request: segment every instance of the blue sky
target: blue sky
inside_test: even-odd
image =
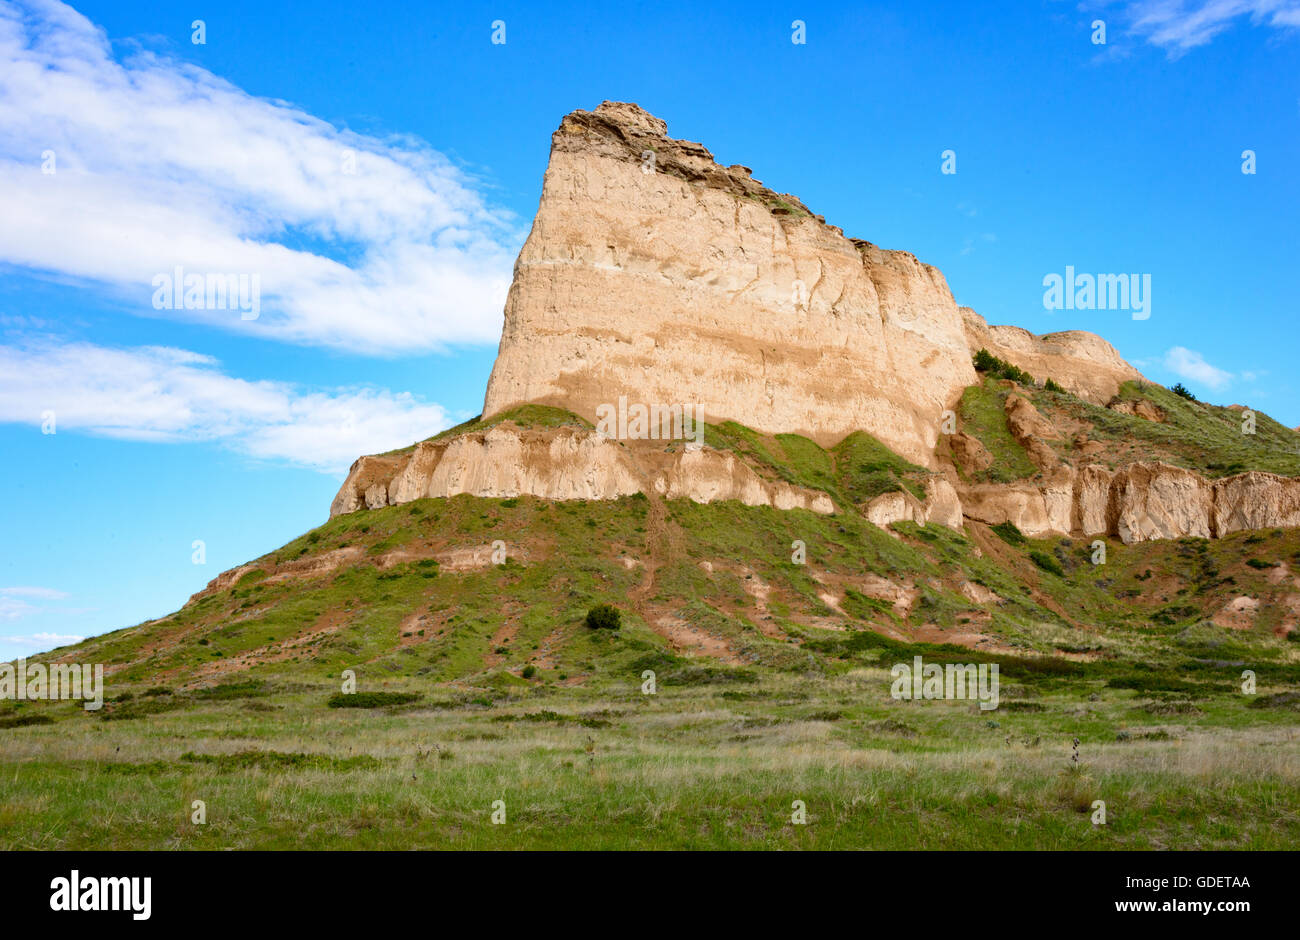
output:
[[[0,2],[0,475],[0,657],[14,657],[168,613],[220,572],[275,548],[320,522],[353,457],[406,444],[478,413],[496,347],[510,268],[536,208],[551,135],[564,113],[608,99],[634,101],[668,122],[670,135],[704,142],[723,163],[745,163],[771,188],[791,192],[848,234],[912,252],[943,270],[959,303],[1038,333],[1083,328],[1102,334],[1150,377],[1220,403],[1242,402],[1299,425],[1293,285],[1300,201],[1300,1],[939,3],[625,4],[262,2]],[[1071,265],[1078,271],[1151,274],[1151,318],[1135,321],[1126,311],[1044,310],[1042,279]],[[152,277],[175,270],[259,273],[260,311],[157,309]],[[940,173],[942,151],[955,151],[957,173]],[[491,43],[493,20],[506,22],[505,44]],[[791,43],[793,20],[805,22],[806,44]],[[1095,19],[1106,22],[1106,44],[1093,43]],[[193,564],[194,540],[205,542],[206,564]],[[1242,173],[1244,150],[1255,152],[1256,173]],[[204,44],[193,43],[194,18],[204,17]]]

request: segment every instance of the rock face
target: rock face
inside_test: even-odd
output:
[[[1007,395],[1004,407],[1008,429],[1012,435],[1025,449],[1030,459],[1039,470],[1046,472],[1058,467],[1061,462],[1054,451],[1044,442],[1049,439],[1060,439],[1060,432],[1041,415],[1029,400],[1018,394]]]
[[[1137,417],[1157,423],[1162,423],[1167,419],[1164,410],[1143,398],[1136,401],[1127,401],[1116,399],[1107,404],[1108,408],[1119,413]]]
[[[991,525],[1009,521],[1030,537],[1071,534],[1116,536],[1126,544],[1162,538],[1219,537],[1240,530],[1300,526],[1300,479],[1252,471],[1212,482],[1192,471],[1162,463],[1133,463],[1114,472],[1096,465],[1076,471],[1062,465],[1042,483],[1025,481],[1009,484],[982,484],[957,488],[965,516]]]
[[[613,499],[651,490],[669,498],[684,498],[703,503],[734,498],[748,505],[768,505],[783,509],[801,508],[824,514],[835,512],[834,503],[823,493],[763,479],[729,452],[678,445],[670,451],[638,441],[627,445],[582,428],[526,429],[507,422],[482,432],[462,434],[446,440],[422,442],[406,454],[361,458],[353,466],[331,507],[331,516],[401,504],[422,498],[467,495],[502,499],[524,495],[556,500],[588,500]]]
[[[1300,478],[1291,478],[1264,472],[1249,472],[1215,482],[1212,527],[1217,536],[1236,531],[1277,527],[1300,527]]]
[[[485,417],[527,402],[556,404],[594,421],[596,409],[624,395],[643,403],[699,403],[708,419],[735,419],[764,432],[801,432],[826,445],[863,429],[912,462],[931,466],[942,413],[976,377],[970,361],[972,336],[1020,356],[1067,385],[1115,383],[1088,375],[1137,376],[1107,343],[1088,334],[1059,334],[1039,340],[1015,330],[999,344],[981,338],[998,330],[955,304],[942,273],[909,254],[854,240],[810,213],[797,198],[768,190],[742,166],[722,167],[702,145],[669,138],[665,123],[632,104],[605,102],[594,111],[566,115],[555,135],[536,220],[515,266],[499,353],[487,388]]]

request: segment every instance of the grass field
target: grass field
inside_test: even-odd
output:
[[[1207,700],[1106,688],[1104,680],[1006,686],[1000,709],[984,713],[970,703],[892,700],[887,671],[858,665],[835,677],[794,675],[744,681],[723,674],[660,683],[656,695],[642,694],[640,673],[595,689],[530,688],[487,693],[404,681],[387,684],[420,694],[420,701],[389,709],[336,709],[325,705],[334,686],[309,689],[267,683],[140,720],[108,721],[88,717],[6,731],[0,769],[0,844],[5,848],[1056,848],[1289,848],[1300,842],[1300,734],[1293,709],[1250,707],[1260,700],[1225,691]],[[1093,800],[1105,800],[1107,824],[1093,824]],[[806,804],[806,825],[791,823],[795,800]],[[206,803],[206,824],[192,823],[194,800]],[[504,801],[505,823],[491,822],[496,800]],[[1080,738],[1078,765],[1071,762],[1073,737]]]

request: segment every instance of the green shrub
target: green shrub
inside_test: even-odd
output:
[[[591,608],[586,617],[586,625],[592,629],[601,629],[618,630],[621,626],[621,612],[611,605],[601,603]]]
[[[1050,378],[1046,379],[1044,387],[1047,392],[1064,393],[1067,392],[1063,387]]]
[[[1034,378],[1028,373],[1016,366],[990,354],[986,349],[981,348],[972,358],[975,369],[991,376],[1008,379],[1024,385],[1031,385],[1035,384]]]
[[[1032,561],[1040,568],[1060,577],[1064,577],[1064,571],[1058,560],[1053,556],[1046,553],[1040,550],[1035,549],[1030,551],[1029,556]]]
[[[265,682],[254,680],[248,680],[237,682],[221,684],[196,690],[195,695],[200,698],[206,699],[225,700],[260,696],[268,694],[269,690]]]
[[[33,713],[35,714],[22,714],[0,718],[0,729],[15,728],[36,725],[41,725],[53,723],[53,719],[47,714]]]
[[[327,703],[330,708],[377,708],[405,704],[416,701],[420,698],[419,694],[392,692],[359,692],[349,694],[337,693],[330,698]]]
[[[1197,400],[1196,396],[1181,383],[1178,383],[1169,390],[1175,394],[1189,401],[1196,402]]]
[[[531,664],[524,666],[521,674],[524,679],[532,679],[536,674],[537,670],[535,666]]]
[[[1196,683],[1157,673],[1150,674],[1134,674],[1112,677],[1106,683],[1106,688],[1119,689],[1129,689],[1141,692],[1168,692],[1191,693],[1202,691],[1205,687]]]
[[[1015,524],[1009,521],[1005,521],[991,527],[992,531],[1010,545],[1017,546],[1025,544],[1027,540]]]
[[[1002,364],[1002,361],[988,352],[986,348],[981,348],[973,357],[973,364],[976,371],[991,373],[997,372]]]

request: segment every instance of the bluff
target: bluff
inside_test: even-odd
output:
[[[537,215],[516,263],[505,309],[503,335],[484,401],[485,418],[525,403],[552,404],[593,420],[599,407],[626,395],[632,402],[699,404],[708,420],[733,419],[766,433],[793,432],[830,445],[855,430],[866,430],[909,461],[931,465],[942,414],[976,378],[970,354],[984,344],[1008,361],[1052,375],[1075,393],[1102,403],[1127,379],[1141,378],[1108,343],[1088,333],[1064,333],[1040,338],[1016,328],[989,327],[974,311],[957,307],[942,272],[905,251],[888,250],[845,235],[794,197],[767,189],[744,165],[721,166],[703,145],[668,137],[666,123],[633,104],[606,102],[593,110],[566,115],[554,134]]]
[[[849,237],[792,195],[773,192],[741,165],[723,166],[699,143],[670,138],[665,123],[633,104],[610,102],[565,116],[554,134],[536,218],[515,265],[499,348],[479,421],[399,452],[358,459],[331,506],[331,516],[440,496],[612,499],[637,493],[834,512],[843,496],[759,472],[732,452],[599,433],[601,414],[629,402],[650,409],[680,405],[712,426],[731,419],[761,434],[797,433],[829,449],[862,430],[930,475],[910,489],[898,483],[856,506],[870,522],[1013,523],[1028,535],[1109,534],[1128,542],[1187,536],[1221,536],[1244,528],[1300,525],[1300,481],[1273,473],[1245,473],[1218,481],[1121,447],[1102,461],[1084,423],[1065,416],[1076,446],[1062,457],[1046,442],[1065,436],[1017,393],[1005,396],[1006,426],[1038,472],[1014,480],[980,481],[994,457],[964,428],[939,446],[946,411],[962,412],[963,393],[986,381],[973,369],[972,354],[981,348],[1090,406],[1160,424],[1165,412],[1146,400],[1121,399],[1124,383],[1149,384],[1108,342],[1090,332],[1068,331],[1038,336],[1018,327],[989,325],[975,310],[957,306],[941,272],[910,254]],[[521,409],[549,406],[577,418],[582,426],[536,428],[509,419]]]

